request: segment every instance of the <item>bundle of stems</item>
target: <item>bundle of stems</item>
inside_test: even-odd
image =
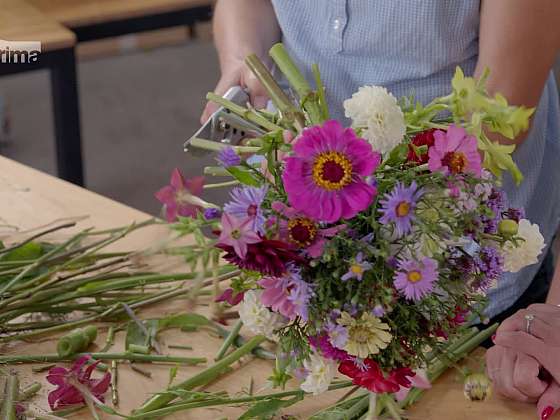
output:
[[[134,266],[142,251],[114,252],[105,252],[105,248],[133,232],[144,227],[158,223],[154,218],[143,222],[108,230],[98,231],[91,229],[82,230],[61,243],[37,242],[42,235],[73,226],[72,222],[48,229],[21,242],[0,250],[0,343],[18,340],[28,340],[42,335],[56,333],[94,322],[116,322],[127,316],[125,308],[139,309],[166,300],[189,294],[192,288],[186,286],[188,281],[199,280],[196,286],[196,295],[210,294],[204,288],[212,285],[213,281],[202,280],[217,273],[217,281],[225,280],[235,275],[231,267],[226,266],[214,271],[189,272],[165,274],[142,271]],[[164,248],[152,252],[165,252]]]

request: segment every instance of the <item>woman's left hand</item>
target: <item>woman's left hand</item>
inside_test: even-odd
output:
[[[550,415],[547,411],[560,408],[560,360],[560,307],[549,304],[534,304],[523,310],[519,311],[514,315],[503,322],[497,331],[494,340],[496,346],[511,349],[523,353],[536,359],[539,363],[553,378],[548,387],[538,401],[538,410],[543,418],[548,418],[546,414]]]

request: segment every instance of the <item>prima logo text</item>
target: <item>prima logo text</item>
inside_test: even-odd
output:
[[[41,43],[37,41],[10,41],[0,40],[0,64],[17,64],[34,63],[38,61],[41,50]]]

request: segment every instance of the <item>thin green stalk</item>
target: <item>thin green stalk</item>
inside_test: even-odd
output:
[[[229,110],[235,114],[268,130],[273,131],[282,130],[283,128],[271,122],[267,119],[253,110],[250,110],[242,106],[236,104],[220,96],[213,93],[207,93],[207,99],[220,105]]]
[[[189,350],[193,350],[193,347],[189,346],[181,345],[168,345],[167,347],[170,349],[174,349]]]
[[[201,138],[191,138],[189,143],[191,147],[194,147],[215,152],[219,152],[228,147],[232,147],[236,152],[241,154],[246,153],[255,153],[259,151],[261,147],[245,146],[233,146]]]
[[[252,354],[259,358],[266,360],[275,360],[276,356],[274,353],[267,350],[260,346],[256,346],[252,351]],[[218,334],[224,339],[229,336],[230,332],[215,322],[214,326]],[[239,348],[246,344],[247,340],[240,335],[237,335],[233,341],[233,345]]]
[[[312,66],[312,72],[314,76],[316,88],[317,88],[317,92],[318,100],[321,111],[322,116],[322,120],[325,121],[330,119],[330,115],[328,107],[328,104],[326,100],[325,92],[325,88],[321,78],[319,67],[315,62]]]
[[[207,369],[176,385],[170,388],[172,390],[178,389],[185,390],[191,390],[207,383],[209,379],[220,373],[243,356],[249,353],[260,344],[265,341],[265,336],[256,336],[247,342],[243,347],[239,348]],[[172,401],[177,397],[167,394],[160,394],[154,396],[149,399],[137,410],[132,413],[135,415],[145,414],[151,411],[156,410]]]
[[[115,328],[114,326],[110,326],[108,330],[106,338],[104,347],[99,351],[103,353],[107,352],[113,345],[114,343]]]
[[[118,406],[119,402],[118,389],[117,384],[118,380],[118,376],[117,361],[112,359],[111,364],[111,379],[110,383],[111,387],[111,399],[113,406]]]
[[[216,166],[208,166],[204,168],[204,175],[230,177],[231,175],[225,168]]]
[[[38,363],[42,363],[63,362],[72,361],[80,357],[89,355],[96,360],[125,360],[137,362],[176,363],[191,365],[195,365],[207,362],[206,358],[170,356],[158,355],[147,355],[127,352],[117,353],[109,353],[93,352],[91,353],[79,353],[69,356],[60,356],[57,354],[31,355],[22,355],[0,356],[0,364],[15,364]]]
[[[76,222],[71,222],[62,225],[56,226],[40,232],[36,234],[31,236],[23,241],[12,246],[0,249],[0,255],[5,253],[10,252],[23,246],[33,241],[34,240],[53,232],[64,229],[76,226]]]
[[[365,395],[360,399],[358,400],[356,404],[355,404],[345,411],[344,416],[345,419],[352,419],[356,417],[364,412],[368,410],[370,396],[369,395]]]
[[[298,131],[302,131],[305,125],[305,121],[301,113],[293,104],[290,99],[276,81],[273,76],[260,59],[254,54],[252,54],[246,57],[245,62],[249,68],[261,83],[266,90],[270,98],[278,110],[280,111],[283,118],[293,123]]]
[[[15,371],[11,371],[7,379],[5,387],[4,395],[4,399],[0,413],[0,420],[16,420],[16,412],[15,405],[19,392],[19,379]]]
[[[20,392],[18,397],[18,401],[23,402],[21,401],[26,401],[34,396],[40,391],[42,387],[41,383],[37,382],[33,382],[33,383],[26,387]]]
[[[215,358],[215,361],[222,359],[227,352],[230,347],[233,343],[235,339],[239,334],[241,328],[243,324],[241,320],[238,320],[233,327],[231,331],[223,342]]]
[[[316,94],[311,88],[304,76],[289,55],[282,43],[277,43],[270,49],[269,53],[276,65],[284,75],[299,97],[303,107],[307,112],[309,119],[312,124],[319,124],[323,121],[322,116],[322,111],[317,101]]]
[[[240,182],[236,180],[232,180],[234,181],[228,181],[220,183],[208,184],[203,185],[203,189],[212,189],[228,187],[235,186],[240,184]]]

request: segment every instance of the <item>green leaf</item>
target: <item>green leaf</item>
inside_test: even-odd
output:
[[[33,260],[37,259],[44,254],[44,249],[43,245],[37,242],[30,242],[13,250],[5,253],[0,256],[0,261],[4,261],[6,262],[10,261]]]
[[[238,420],[258,419],[267,419],[277,413],[280,409],[285,408],[294,404],[299,401],[303,400],[303,392],[288,400],[275,399],[260,401],[255,404],[241,416],[240,416]]]
[[[169,376],[168,387],[169,389],[171,387],[173,382],[177,375],[179,366],[178,364],[170,368],[169,372]]]
[[[170,328],[197,328],[205,326],[211,326],[212,322],[202,315],[194,313],[187,313],[183,314],[172,315],[168,317],[164,318],[158,320],[158,325],[159,329]]]
[[[158,328],[158,320],[145,320],[141,322],[146,328],[149,334],[147,336],[141,327],[134,321],[129,322],[127,328],[127,332],[125,340],[125,349],[129,350],[130,345],[133,344],[139,346],[150,347],[153,338],[157,332]]]
[[[250,186],[256,187],[260,186],[260,182],[255,177],[252,173],[239,167],[234,166],[227,168],[228,172],[236,179],[243,184]]]

